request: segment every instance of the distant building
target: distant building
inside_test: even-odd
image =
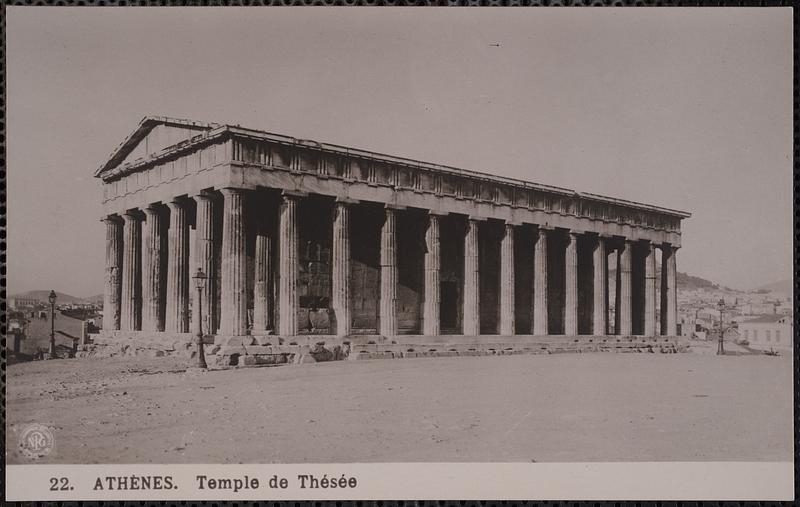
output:
[[[35,298],[25,297],[11,297],[11,306],[16,309],[35,308],[41,305],[42,303],[39,299]]]
[[[764,315],[745,321],[739,323],[739,330],[740,338],[748,341],[751,348],[766,350],[791,350],[793,337],[791,317],[782,315]]]

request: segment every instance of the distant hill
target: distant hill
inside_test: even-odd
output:
[[[97,294],[99,295],[95,295],[85,298],[85,301],[89,303],[102,303],[104,300],[104,295],[102,294]]]
[[[706,279],[699,277],[690,275],[686,273],[677,272],[677,283],[678,287],[684,290],[712,290],[719,289],[720,286]]]
[[[760,286],[753,289],[755,291],[762,291],[783,293],[788,295],[792,293],[792,280],[783,280],[780,281]]]
[[[44,303],[47,303],[50,292],[50,290],[33,290],[17,294],[11,296],[11,298],[34,298],[39,300]],[[55,304],[74,304],[87,302],[82,298],[81,298],[56,291],[57,300]]]
[[[681,272],[677,272],[677,285],[680,290],[717,290],[721,288],[718,284],[703,278],[691,275]],[[610,280],[615,280],[616,276],[616,269],[609,269]],[[656,283],[659,287],[661,278],[661,270],[657,268]]]

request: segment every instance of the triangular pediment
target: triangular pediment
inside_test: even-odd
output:
[[[128,165],[153,156],[171,147],[184,142],[205,131],[209,131],[219,125],[186,120],[160,117],[148,116],[143,119],[138,126],[118,147],[104,164],[95,172],[95,176],[99,177],[117,167]]]

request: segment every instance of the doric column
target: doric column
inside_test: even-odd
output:
[[[165,328],[166,332],[181,333],[189,333],[189,230],[187,220],[185,202],[176,200],[167,203],[170,213],[168,237],[168,265]]]
[[[662,270],[661,293],[661,335],[677,336],[677,309],[676,258],[677,248],[665,243],[662,247]]]
[[[270,327],[270,316],[272,309],[270,306],[269,295],[271,284],[272,262],[272,244],[271,237],[262,230],[258,230],[255,240],[254,277],[254,295],[253,326],[252,333],[255,335],[265,335]]]
[[[505,224],[504,233],[500,247],[500,314],[499,335],[515,335],[515,283],[514,260],[514,226],[510,223]]]
[[[244,212],[245,190],[236,188],[225,188],[221,190],[223,197],[223,224],[221,258],[221,299],[220,334],[227,336],[241,336],[247,334],[246,263],[246,237]]]
[[[463,325],[462,334],[469,336],[480,334],[479,303],[479,264],[478,239],[479,221],[471,217],[467,220],[467,229],[464,240],[464,284],[463,315]]]
[[[122,288],[122,282],[121,272],[122,264],[123,224],[121,219],[116,216],[109,216],[102,220],[106,225],[106,264],[103,315],[103,329],[109,331],[120,330],[121,313],[120,303]]]
[[[440,270],[441,266],[440,247],[440,216],[430,212],[425,237],[424,278],[423,334],[427,336],[440,335]]]
[[[121,330],[132,331],[141,329],[141,218],[137,212],[132,211],[123,215],[124,221],[124,226],[122,283]]]
[[[578,233],[570,231],[568,237],[568,242],[565,251],[565,293],[564,316],[564,334],[568,336],[574,336],[578,334],[578,300],[577,296],[578,290],[577,265],[577,247]]]
[[[618,335],[630,335],[632,331],[632,312],[631,299],[632,295],[631,284],[632,254],[632,242],[626,239],[618,251],[616,311],[615,326],[615,333]]]
[[[298,267],[298,208],[301,195],[284,193],[280,209],[279,222],[279,322],[279,334],[283,336],[297,335],[297,312],[299,304],[297,289]]]
[[[152,205],[145,208],[145,217],[142,252],[142,330],[150,332],[163,331],[164,325],[162,308],[162,288],[165,281],[162,266],[165,253],[162,248],[163,244],[164,224],[158,205]]]
[[[335,321],[335,332],[337,336],[345,336],[350,334],[351,326],[350,299],[350,205],[343,201],[337,201],[334,206],[333,223],[332,254],[332,299],[331,304]]]
[[[534,250],[534,267],[533,312],[533,334],[541,336],[548,334],[548,276],[547,247],[548,231],[540,226],[538,230]]]
[[[598,236],[593,255],[593,334],[597,336],[606,335],[608,331],[608,317],[607,298],[608,268],[606,244],[606,237]]]
[[[646,245],[645,270],[645,287],[644,310],[644,324],[643,335],[648,336],[654,336],[656,333],[656,255],[654,244],[648,242]]]
[[[385,219],[381,229],[380,262],[380,277],[379,334],[388,337],[396,334],[396,306],[398,273],[397,268],[397,257],[396,210],[386,206],[385,211]]]
[[[205,285],[201,292],[201,305],[203,317],[202,328],[205,334],[214,334],[216,330],[212,328],[215,318],[216,305],[213,304],[216,292],[215,284],[217,279],[214,258],[214,201],[212,195],[202,193],[194,196],[196,203],[195,250],[193,257],[195,264],[192,268],[192,277],[200,269],[207,277]],[[197,318],[197,311],[192,311],[193,318]],[[192,328],[197,330],[197,321]]]

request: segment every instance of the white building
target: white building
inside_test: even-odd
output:
[[[740,338],[748,341],[751,348],[763,350],[778,350],[791,351],[793,336],[792,329],[792,321],[790,316],[778,315],[764,315],[759,317],[739,323],[739,328]]]

